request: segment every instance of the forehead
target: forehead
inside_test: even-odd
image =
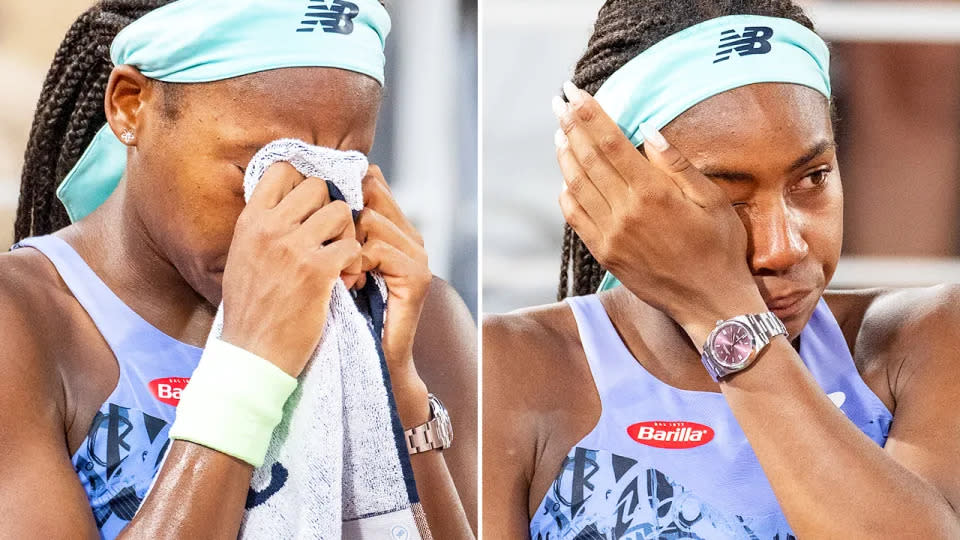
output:
[[[705,165],[743,165],[745,169],[764,161],[792,160],[797,152],[821,141],[833,142],[833,136],[829,104],[826,98],[816,90],[800,85],[780,83],[760,83],[729,90],[699,103],[679,116],[663,129],[664,135],[698,167]]]
[[[228,136],[230,132],[243,133],[249,138],[264,138],[268,141],[278,137],[296,137],[319,144],[331,145],[330,140],[348,133],[368,134],[372,138],[382,93],[379,83],[366,75],[334,68],[309,67],[277,69],[210,83],[185,85],[179,85],[177,92],[183,93],[177,100],[179,121],[191,122],[198,130],[213,129]]]

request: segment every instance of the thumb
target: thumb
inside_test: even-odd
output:
[[[670,144],[652,124],[642,123],[639,129],[644,139],[644,150],[648,161],[658,169],[670,176],[685,195],[689,199],[701,207],[705,207],[718,203],[718,197],[723,195],[719,188],[715,185],[697,169],[690,162],[677,148]]]

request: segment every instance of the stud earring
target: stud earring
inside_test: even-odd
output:
[[[122,142],[128,145],[134,142],[135,136],[132,130],[126,128],[121,131],[120,138]]]

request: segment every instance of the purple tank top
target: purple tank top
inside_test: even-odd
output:
[[[621,340],[597,296],[569,297],[589,366],[603,406],[596,427],[572,448],[529,524],[532,540],[590,540],[703,538],[708,539],[789,539],[794,537],[768,481],[752,449],[721,393],[681,390],[656,379],[638,363]],[[864,433],[879,445],[884,446],[893,416],[860,377],[839,327],[822,298],[800,337],[800,356],[825,393]]]

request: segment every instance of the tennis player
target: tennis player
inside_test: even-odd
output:
[[[251,479],[251,463],[205,445],[168,437],[180,394],[198,362],[219,303],[226,301],[223,340],[272,378],[298,376],[319,342],[334,281],[342,278],[351,287],[368,269],[382,272],[389,288],[383,346],[398,414],[404,429],[434,429],[444,406],[427,392],[443,397],[464,441],[459,445],[437,437],[409,459],[434,538],[471,538],[476,458],[469,433],[475,424],[474,325],[461,300],[447,284],[432,278],[420,235],[403,215],[378,168],[371,167],[363,184],[366,207],[355,220],[344,202],[332,202],[323,179],[306,179],[285,163],[269,169],[246,207],[242,187],[245,166],[258,149],[277,138],[295,138],[320,146],[369,153],[383,91],[384,45],[391,20],[378,0],[342,2],[187,0],[103,0],[82,15],[66,34],[44,85],[26,156],[16,233],[20,248],[0,257],[0,327],[5,338],[0,346],[0,511],[4,538],[237,538]],[[225,411],[269,405],[276,414],[285,400],[264,404],[258,389],[224,406]]]
[[[953,403],[960,392],[960,286],[946,285],[922,289],[827,291],[841,252],[843,200],[832,121],[828,49],[799,7],[787,0],[725,2],[610,0],[601,8],[592,38],[561,98],[555,98],[557,156],[564,180],[559,200],[566,223],[559,303],[488,318],[484,327],[484,531],[492,538],[575,539],[729,538],[960,538],[960,415]]]

